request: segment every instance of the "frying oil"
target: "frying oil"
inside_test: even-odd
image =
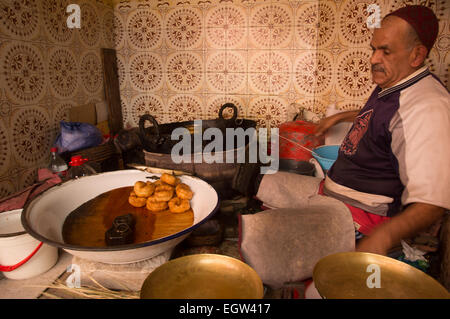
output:
[[[105,238],[105,232],[112,227],[113,220],[118,216],[130,213],[134,216],[136,222],[135,229],[134,244],[140,243],[157,239],[172,235],[193,225],[194,216],[191,208],[187,212],[175,214],[168,210],[160,212],[151,212],[144,207],[140,208],[134,207],[128,203],[128,198],[133,188],[133,186],[114,189],[99,195],[83,204],[73,211],[67,216],[63,226],[63,238],[65,243],[87,247],[106,247]]]

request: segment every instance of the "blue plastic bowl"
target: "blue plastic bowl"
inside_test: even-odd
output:
[[[316,153],[312,153],[313,157],[318,161],[324,171],[325,171],[329,170],[336,160],[338,156],[338,152],[340,145],[324,145],[326,146],[321,146],[312,150]]]

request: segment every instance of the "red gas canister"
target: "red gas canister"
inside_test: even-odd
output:
[[[316,137],[314,134],[317,124],[301,120],[295,120],[297,121],[283,123],[279,127],[279,157],[286,159],[294,159],[300,161],[309,161],[312,157],[311,153],[303,148],[304,147],[311,150],[319,146],[324,145],[324,136]]]

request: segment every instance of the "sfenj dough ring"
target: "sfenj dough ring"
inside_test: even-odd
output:
[[[168,203],[165,201],[150,201],[149,198],[146,203],[146,208],[151,211],[154,212],[162,211],[168,208]]]
[[[172,213],[182,213],[190,209],[190,205],[189,200],[185,199],[182,199],[178,197],[175,197],[171,199],[168,204],[169,208]]]
[[[137,207],[143,207],[146,205],[147,199],[146,197],[140,197],[136,196],[135,192],[133,191],[132,191],[129,196],[128,201],[132,206]]]
[[[148,197],[152,195],[155,188],[154,184],[150,182],[137,181],[139,182],[136,182],[133,189],[134,191],[138,197]]]
[[[165,190],[155,191],[153,195],[149,197],[149,200],[154,201],[168,201],[172,198],[174,194],[174,190],[172,189],[170,190]]]
[[[164,172],[161,176],[160,180],[163,182],[173,186],[175,186],[177,182],[177,180],[176,176],[165,173]]]
[[[188,200],[192,199],[193,195],[193,193],[188,185],[183,183],[181,183],[176,186],[176,193],[179,198]]]

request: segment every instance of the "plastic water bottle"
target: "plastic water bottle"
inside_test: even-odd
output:
[[[84,163],[88,161],[88,159],[86,158],[82,158],[81,154],[76,156],[72,156],[70,163],[69,162],[70,167],[68,171],[68,178],[71,179],[77,179],[81,177],[96,174],[96,172],[92,167],[87,164]]]
[[[62,178],[66,178],[68,171],[68,166],[64,160],[57,154],[58,149],[57,147],[53,147],[52,149],[51,147],[51,158],[49,167],[52,172],[57,174],[58,176]]]

